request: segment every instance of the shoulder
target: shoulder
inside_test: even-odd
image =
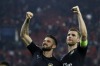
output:
[[[66,60],[68,54],[65,54],[61,57],[61,61],[64,60],[62,61]]]
[[[79,44],[76,51],[77,52],[82,55],[86,55],[86,54],[88,47],[89,46],[83,47],[81,47],[80,44]]]
[[[32,42],[26,47],[29,49],[33,49],[40,50],[40,49],[37,45],[36,46],[34,42]]]
[[[27,46],[28,50],[32,53],[33,56],[35,52],[41,52],[42,51],[39,47],[35,45],[36,44],[32,42]]]
[[[53,56],[52,59],[53,60],[58,63],[60,62],[60,60]]]
[[[84,47],[82,47],[80,43],[79,43],[77,47],[77,50],[81,50],[82,51],[87,50],[88,46],[88,45]]]

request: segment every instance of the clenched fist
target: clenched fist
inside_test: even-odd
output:
[[[72,11],[77,14],[81,13],[80,12],[80,10],[78,6],[76,6],[72,8]]]
[[[26,18],[31,19],[33,17],[33,13],[31,12],[26,12]]]

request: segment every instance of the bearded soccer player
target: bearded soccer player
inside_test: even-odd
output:
[[[32,40],[31,37],[30,38],[28,31],[29,33],[29,24],[30,20],[33,16],[33,13],[31,12],[27,12],[26,14],[26,18],[22,26],[20,34],[21,38],[25,44],[27,48],[28,48],[31,53],[33,57],[32,66],[61,66],[61,64],[53,55],[53,51],[57,46],[57,40],[55,39],[56,38],[51,35],[47,35],[44,39],[42,45],[42,49],[41,49],[37,46],[36,45]]]
[[[79,27],[79,32],[78,29],[74,28],[70,28],[67,35],[66,40],[66,42],[68,46],[68,53],[63,57],[61,61],[62,61],[63,65],[64,66],[83,66],[85,58],[86,55],[88,42],[87,37],[87,31],[85,23],[82,17],[82,15],[78,6],[76,6],[72,8],[73,13],[75,13],[77,15]]]

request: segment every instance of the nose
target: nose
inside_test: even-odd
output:
[[[68,39],[72,39],[72,35],[70,35],[66,38]]]
[[[46,42],[43,42],[43,44],[46,44]]]
[[[43,41],[43,44],[47,44],[47,41]]]

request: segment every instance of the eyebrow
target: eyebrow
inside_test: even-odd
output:
[[[75,35],[76,37],[76,34],[66,34],[69,35]]]

